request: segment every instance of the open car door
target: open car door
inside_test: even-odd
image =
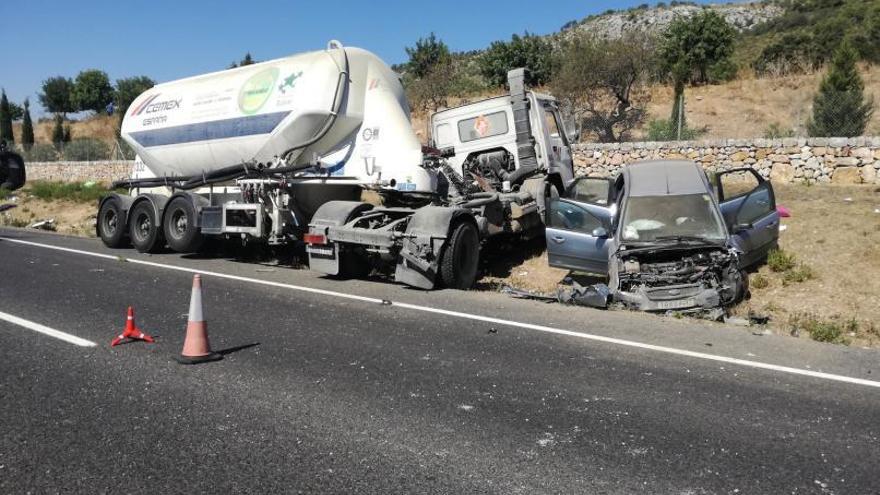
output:
[[[605,275],[608,271],[608,244],[611,233],[612,210],[610,206],[610,197],[611,183],[609,179],[585,177],[575,179],[564,197],[551,198],[546,209],[546,227],[545,231],[549,265],[556,267]]]
[[[743,253],[740,263],[741,268],[747,268],[765,259],[769,251],[777,247],[778,242],[780,219],[776,207],[774,191],[770,182],[766,180],[756,171],[750,168],[740,168],[718,173],[715,177],[715,186],[722,214],[736,245]]]

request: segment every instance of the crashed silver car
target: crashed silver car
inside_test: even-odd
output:
[[[753,169],[736,169],[717,174],[712,184],[700,166],[693,162],[664,160],[633,163],[626,166],[615,179],[580,177],[568,188],[564,197],[554,198],[548,203],[546,237],[550,266],[607,275],[609,284],[599,292],[608,295],[606,303],[619,303],[629,308],[650,311],[668,311],[695,312],[723,308],[741,299],[747,291],[747,268],[761,261],[778,244],[779,220],[772,185]]]

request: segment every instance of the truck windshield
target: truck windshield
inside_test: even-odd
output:
[[[630,197],[623,214],[621,239],[625,241],[651,241],[667,238],[697,238],[711,241],[724,240],[726,235],[720,216],[708,194],[692,194],[688,195],[644,196]]]

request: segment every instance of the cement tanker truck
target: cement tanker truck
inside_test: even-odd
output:
[[[510,72],[510,94],[435,113],[431,120],[433,146],[422,146],[412,128],[408,103],[398,75],[372,53],[333,41],[323,50],[157,85],[137,98],[124,116],[121,135],[137,154],[133,176],[113,185],[128,188],[131,194],[112,194],[100,201],[96,232],[107,246],[119,248],[130,245],[142,252],[154,252],[167,246],[178,252],[198,251],[206,237],[217,236],[273,244],[305,242],[311,269],[341,277],[356,277],[377,269],[391,271],[396,281],[427,289],[439,286],[468,289],[476,280],[481,242],[503,232],[519,238],[541,234],[545,198],[562,193],[573,178],[570,145],[554,98],[525,90],[523,69]],[[373,191],[380,201],[362,202],[363,191]]]

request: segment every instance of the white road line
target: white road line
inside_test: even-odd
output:
[[[413,304],[391,301],[391,305],[411,310],[532,330],[547,333],[572,337],[669,354],[791,374],[858,385],[880,388],[880,381],[871,380],[784,366],[705,353],[579,332],[540,325]],[[138,259],[126,258],[126,262],[189,273],[199,273],[204,275],[262,285],[378,304],[389,304],[385,300],[340,292],[277,282],[158,263]],[[116,256],[15,239],[0,237],[3,241],[112,260],[119,259]]]
[[[27,320],[18,317],[4,312],[0,312],[0,320],[2,320],[28,329],[81,347],[96,347],[96,343],[43,325]]]

